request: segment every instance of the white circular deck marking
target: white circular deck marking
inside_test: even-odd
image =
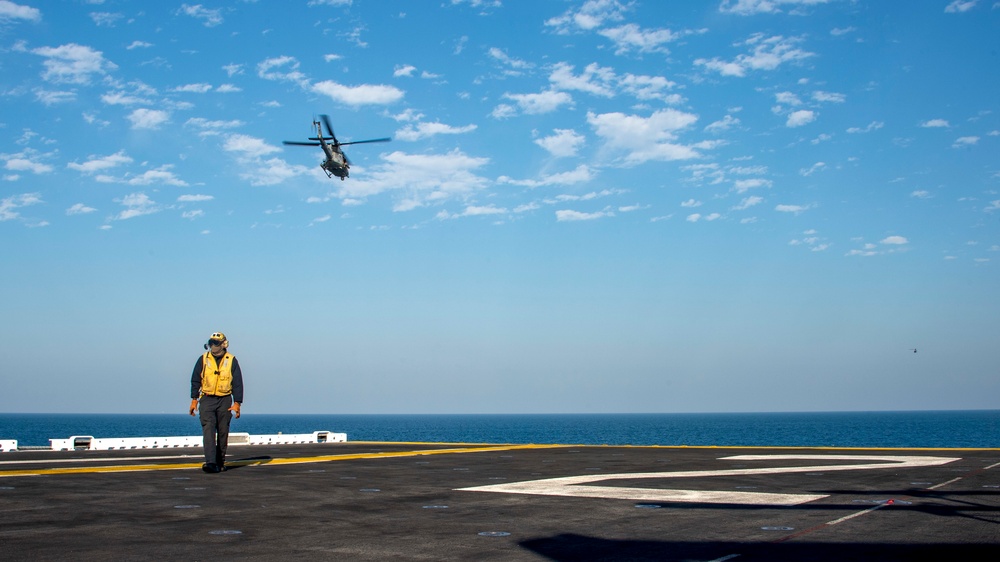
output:
[[[632,480],[756,475],[762,474],[810,473],[819,470],[827,472],[853,470],[895,469],[918,467],[937,466],[960,460],[959,458],[927,456],[847,455],[740,455],[722,458],[718,460],[763,461],[806,460],[811,461],[852,461],[851,464],[835,464],[692,471],[633,473],[563,477],[462,488],[456,490],[555,496],[622,499],[671,503],[688,503],[793,506],[825,498],[830,494],[792,494],[726,491],[669,489],[606,486],[589,484],[618,480]]]

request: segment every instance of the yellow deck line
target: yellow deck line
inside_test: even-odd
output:
[[[366,459],[407,457],[446,454],[455,454],[520,450],[563,448],[624,448],[677,450],[694,449],[717,450],[805,450],[828,451],[915,451],[919,452],[934,451],[1000,451],[1000,448],[902,448],[880,447],[837,447],[829,446],[817,447],[729,446],[593,445],[575,444],[507,444],[416,442],[385,442],[353,441],[351,444],[427,446],[450,446],[445,449],[426,449],[407,451],[342,454],[235,461],[226,464],[235,466],[301,464]],[[0,478],[7,477],[49,475],[128,472],[190,469],[201,468],[201,463],[171,463],[167,464],[147,464],[22,469],[10,470],[0,470]],[[45,463],[45,459],[38,459],[38,463]]]
[[[365,459],[407,457],[446,454],[454,454],[533,449],[541,449],[567,447],[563,445],[529,445],[503,445],[405,451],[324,455],[304,457],[273,458],[264,460],[248,460],[228,462],[227,466],[273,465],[300,464]],[[107,466],[43,468],[7,470],[0,470],[0,478],[7,477],[76,474],[109,473],[166,470],[175,470],[201,468],[202,463],[172,463],[162,464],[111,465]],[[39,463],[45,463],[43,458]]]
[[[856,451],[1000,451],[1000,447],[870,447],[824,446],[789,446],[707,445],[641,445],[619,444],[567,444],[533,444],[540,447],[606,448],[671,449],[683,450],[688,449],[713,449],[726,450],[730,449],[790,450]],[[492,443],[434,442],[404,442],[366,441],[350,441],[351,444],[386,445],[437,446],[445,445],[452,446],[503,446],[506,444]]]

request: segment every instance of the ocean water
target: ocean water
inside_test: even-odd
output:
[[[817,413],[602,414],[418,415],[245,415],[232,423],[231,431],[255,434],[306,433],[322,430],[346,433],[349,441],[412,441],[431,442],[644,445],[905,447],[1000,447],[1000,410],[969,411],[839,412]],[[0,414],[0,439],[17,439],[19,446],[49,446],[49,439],[88,435],[99,438],[201,435],[197,418],[181,414]]]

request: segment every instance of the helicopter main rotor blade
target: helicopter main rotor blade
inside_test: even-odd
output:
[[[287,145],[304,146],[321,146],[321,143],[317,142],[310,142],[288,141],[283,141],[283,144]]]
[[[334,140],[335,144],[337,141],[330,122],[328,115],[322,114],[320,116],[322,120],[326,127],[329,136]]]
[[[341,146],[345,145],[360,144],[367,143],[388,142],[392,140],[391,138],[380,138],[378,139],[374,139],[358,141],[355,141],[339,143]]]

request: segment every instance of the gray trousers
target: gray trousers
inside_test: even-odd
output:
[[[200,419],[203,430],[203,443],[206,463],[224,466],[232,412],[228,410],[233,405],[233,399],[231,395],[223,396],[216,396],[204,395],[200,401]]]

